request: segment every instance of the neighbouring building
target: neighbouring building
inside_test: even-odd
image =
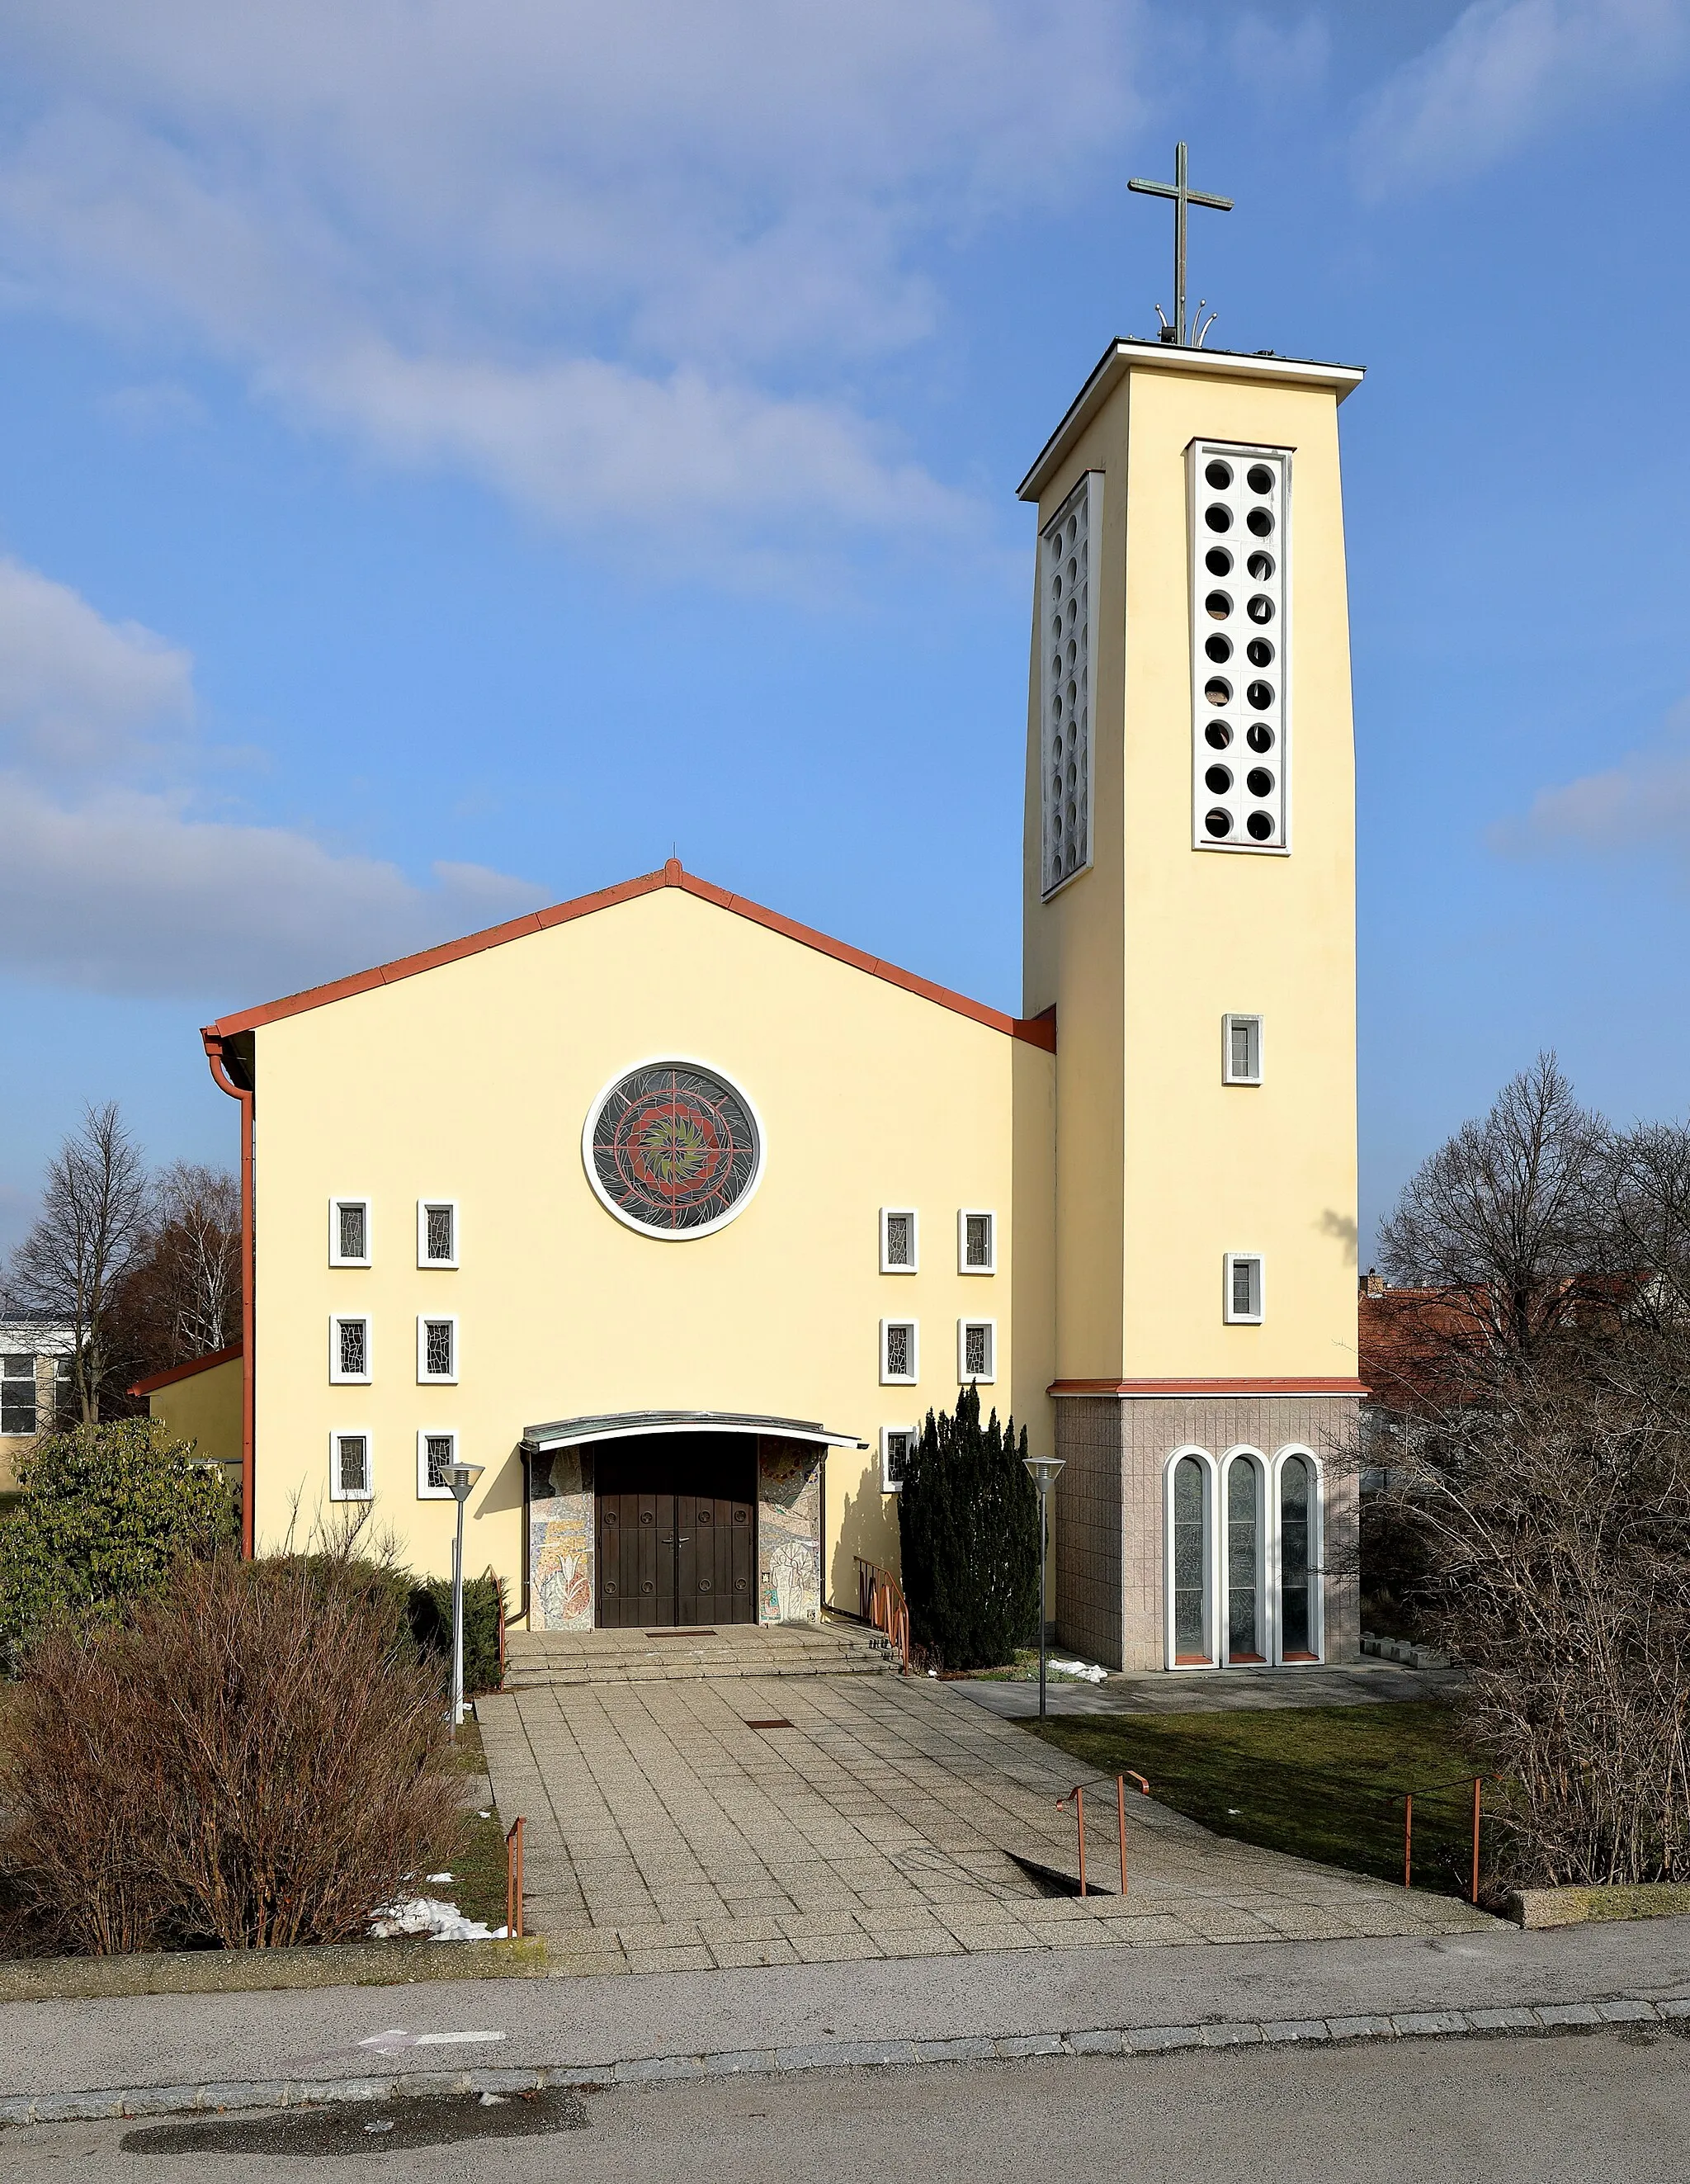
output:
[[[805,1618],[857,1605],[862,1565],[897,1566],[896,1490],[909,1436],[967,1380],[1059,1457],[1054,1570],[1061,1641],[1115,1666],[1242,1666],[1348,1655],[1357,1643],[1354,1584],[1326,1574],[1354,1529],[1354,1481],[1332,1460],[1352,1439],[1357,1407],[1354,759],[1337,413],[1358,370],[1125,341],[1109,348],[1020,488],[1037,518],[1026,779],[1023,1014],[1012,1018],[668,866],[656,873],[208,1027],[213,1072],[242,1106],[247,1262],[244,1357],[212,1361],[226,1446],[202,1420],[201,1446],[242,1461],[253,1543],[364,1507],[420,1568],[449,1567],[454,1461],[483,1467],[467,1507],[468,1568],[499,1571],[535,1629]],[[196,1401],[189,1371],[153,1397],[173,1421]]]
[[[37,1435],[50,1430],[68,1407],[72,1357],[75,1350],[74,1329],[64,1323],[43,1318],[0,1318],[0,1496],[17,1490],[17,1464]]]

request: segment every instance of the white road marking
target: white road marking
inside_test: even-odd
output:
[[[509,2035],[502,2031],[443,2031],[414,2034],[403,2028],[396,2028],[362,2039],[358,2045],[385,2053],[408,2048],[431,2045],[492,2043],[503,2041]]]

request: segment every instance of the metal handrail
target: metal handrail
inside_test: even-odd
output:
[[[1119,1846],[1121,1897],[1125,1897],[1128,1892],[1125,1789],[1125,1780],[1130,1777],[1138,1786],[1142,1794],[1148,1796],[1150,1786],[1147,1779],[1135,1770],[1128,1769],[1116,1776]],[[1083,1897],[1088,1894],[1085,1855],[1084,1785],[1081,1784],[1057,1801],[1059,1809],[1071,1801],[1076,1808],[1080,1895]]]
[[[887,1572],[857,1556],[859,1600],[864,1620],[881,1631],[900,1658],[902,1672],[908,1674],[910,1666],[910,1624],[907,1602],[896,1580]]]
[[[1482,1798],[1483,1775],[1455,1777],[1441,1783],[1420,1786],[1420,1795],[1470,1784],[1472,1791],[1472,1841],[1470,1900],[1476,1907],[1479,1900],[1480,1866],[1482,1816]],[[1400,1799],[1404,1807],[1404,1888],[1411,1889],[1413,1807],[1415,1791],[1396,1792],[1392,1802]]]
[[[505,1836],[507,1856],[507,1909],[506,1934],[508,1938],[524,1938],[524,1857],[525,1816],[517,1816]]]

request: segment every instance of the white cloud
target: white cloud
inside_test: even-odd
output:
[[[140,738],[152,733],[181,731],[192,713],[192,662],[187,655],[135,622],[108,622],[74,591],[9,559],[0,559],[0,756],[35,761],[60,775],[78,772],[131,752]]]
[[[561,522],[664,533],[675,516],[703,552],[778,528],[876,538],[965,521],[964,504],[921,474],[873,422],[874,368],[931,332],[942,312],[929,261],[996,212],[1048,201],[1137,113],[1128,72],[1142,8],[1127,0],[865,0],[820,8],[801,0],[296,0],[287,9],[230,8],[223,0],[16,0],[0,23],[0,62],[23,122],[0,141],[0,268],[14,296],[137,333],[187,337],[303,418],[350,431],[391,461],[462,466]]]
[[[1539,791],[1526,813],[1498,825],[1491,833],[1492,846],[1504,854],[1524,856],[1558,855],[1612,855],[1660,850],[1690,869],[1690,703],[1670,715],[1665,738],[1653,748],[1628,754],[1616,766]]]
[[[1621,98],[1659,88],[1682,71],[1690,58],[1690,0],[1475,0],[1437,43],[1398,73],[1369,103],[1355,139],[1357,165],[1374,192],[1467,177],[1485,170],[1565,118],[1605,109]]]

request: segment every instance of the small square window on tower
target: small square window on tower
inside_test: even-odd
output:
[[[419,1200],[417,1208],[417,1262],[420,1268],[456,1269],[458,1263],[458,1208],[456,1201],[442,1200]]]
[[[419,1498],[451,1500],[453,1495],[447,1470],[457,1459],[457,1436],[455,1432],[422,1430],[417,1435],[417,1493]]]
[[[1227,1253],[1224,1258],[1224,1319],[1227,1323],[1259,1324],[1264,1318],[1263,1258],[1258,1254]]]
[[[918,1269],[918,1215],[914,1209],[882,1208],[880,1212],[880,1269],[882,1273],[914,1273]]]
[[[975,1382],[990,1383],[995,1379],[995,1340],[996,1328],[995,1320],[964,1318],[958,1322],[958,1378],[962,1386]]]
[[[366,1316],[331,1315],[330,1327],[330,1380],[331,1384],[367,1384],[372,1379],[370,1323]]]
[[[1290,450],[1193,440],[1188,448],[1193,731],[1193,844],[1198,849],[1284,854],[1289,848],[1290,630],[1288,585]]]
[[[1223,1017],[1223,1082],[1231,1085],[1260,1085],[1263,1078],[1263,1056],[1262,1018],[1258,1015],[1228,1014]]]
[[[880,1436],[882,1471],[882,1490],[887,1494],[901,1490],[908,1462],[919,1438],[914,1427],[882,1427]]]
[[[1047,899],[1092,862],[1090,773],[1094,682],[1091,637],[1104,479],[1102,472],[1087,472],[1041,536],[1039,559],[1039,630],[1041,660],[1042,894]]]
[[[419,1315],[417,1324],[417,1378],[420,1384],[455,1383],[459,1376],[456,1340],[457,1321],[455,1316]]]
[[[958,1214],[959,1272],[966,1275],[989,1275],[996,1272],[996,1233],[995,1213],[990,1210],[963,1209]]]
[[[880,1323],[880,1380],[882,1384],[914,1384],[918,1379],[918,1324],[914,1321],[882,1319]]]
[[[371,1263],[370,1204],[367,1197],[333,1197],[330,1201],[329,1259],[331,1266],[367,1267]]]
[[[330,1486],[331,1501],[366,1501],[373,1497],[370,1438],[364,1432],[334,1432],[330,1435]]]

